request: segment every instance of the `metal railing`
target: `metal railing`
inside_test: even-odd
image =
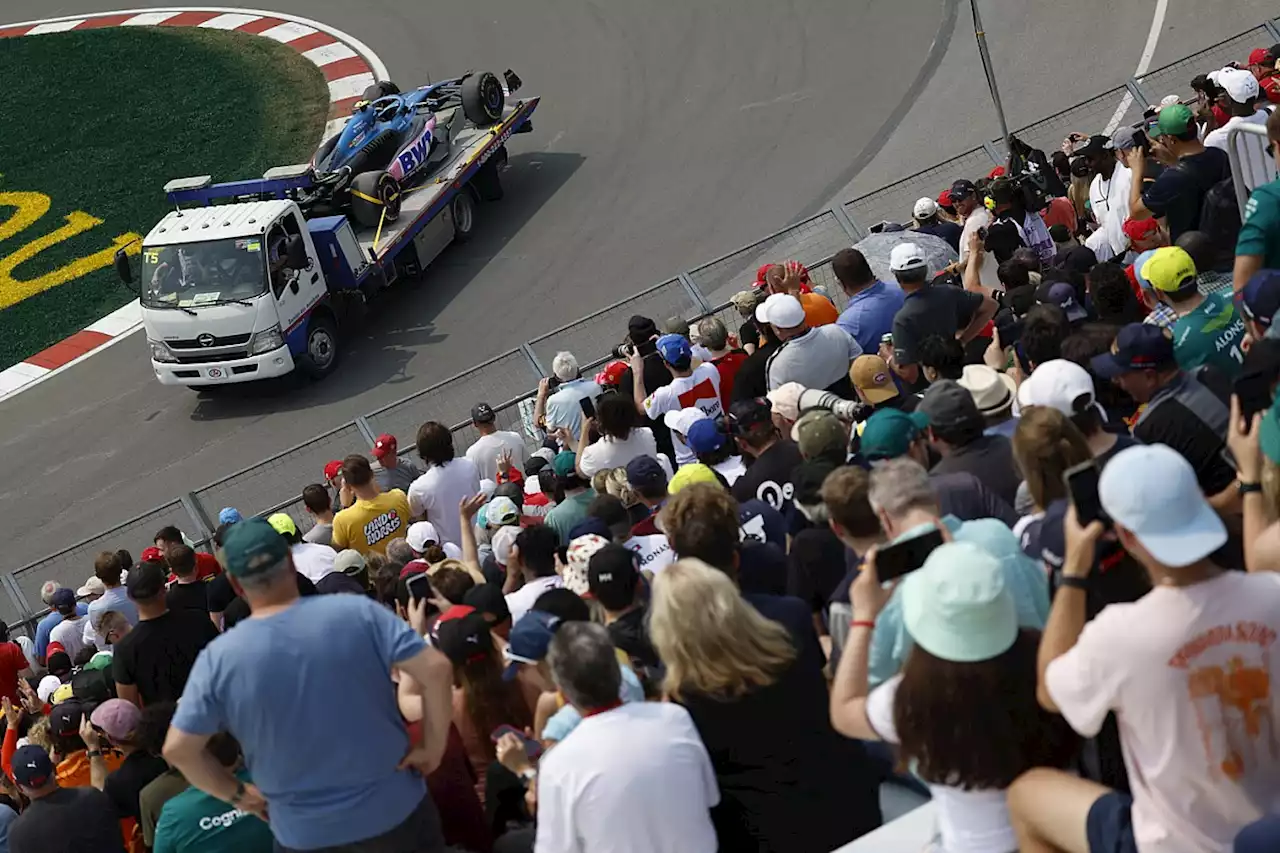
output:
[[[1241,124],[1231,128],[1227,135],[1227,150],[1231,167],[1234,189],[1242,220],[1245,215],[1248,200],[1253,190],[1276,179],[1277,171],[1274,159],[1266,150],[1269,145],[1268,135],[1264,125],[1250,124]]]
[[[611,359],[611,350],[624,337],[629,317],[637,313],[657,320],[719,316],[731,330],[741,322],[727,300],[733,291],[747,288],[760,264],[795,258],[809,267],[812,279],[841,304],[844,299],[829,270],[830,255],[865,236],[865,228],[884,220],[907,221],[916,198],[935,196],[958,178],[983,176],[1006,159],[1002,140],[995,140],[796,223],[494,357],[470,369],[193,491],[43,558],[1,574],[0,618],[18,627],[45,610],[37,594],[45,579],[78,588],[89,574],[97,552],[125,547],[136,555],[159,527],[174,523],[201,546],[211,538],[220,506],[236,506],[247,515],[287,511],[303,529],[313,524],[298,496],[303,484],[319,481],[324,463],[354,452],[368,452],[377,434],[392,433],[407,447],[420,424],[431,419],[452,425],[459,452],[476,437],[469,420],[470,407],[480,400],[494,402],[499,426],[533,437],[531,415],[536,386],[558,351],[574,351],[586,375]],[[1192,77],[1245,56],[1252,46],[1280,43],[1280,30],[1271,21],[1134,79],[1119,81],[1116,87],[1015,132],[1027,143],[1051,152],[1070,131],[1099,132],[1137,121],[1145,107],[1172,93],[1189,98]]]

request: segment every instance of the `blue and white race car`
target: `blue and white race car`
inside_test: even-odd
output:
[[[402,93],[391,81],[380,81],[367,88],[342,130],[322,143],[312,159],[313,187],[307,198],[299,200],[305,209],[319,213],[348,211],[357,224],[371,228],[399,217],[401,192],[426,179],[438,165],[449,160],[453,141],[466,123],[481,129],[501,120],[506,94],[520,88],[521,80],[510,70],[504,73],[505,85],[492,72],[471,73]]]

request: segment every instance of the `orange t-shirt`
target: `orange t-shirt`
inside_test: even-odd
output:
[[[59,786],[64,788],[87,787],[91,786],[91,772],[90,761],[85,750],[81,750],[66,757],[57,765],[56,776]],[[123,756],[112,750],[104,750],[103,757],[110,773],[118,769],[123,762]]]
[[[807,326],[813,327],[835,323],[838,318],[839,314],[832,302],[824,296],[814,293],[801,293],[799,300],[804,310]]]

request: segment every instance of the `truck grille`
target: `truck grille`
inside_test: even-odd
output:
[[[214,363],[236,360],[245,358],[249,355],[246,350],[239,350],[218,354],[214,354],[205,352],[198,354],[187,355],[175,354],[180,363],[189,364]]]
[[[212,336],[212,342],[202,346],[198,338],[164,341],[172,349],[200,349],[216,347],[246,345],[252,335],[247,333],[222,337]]]

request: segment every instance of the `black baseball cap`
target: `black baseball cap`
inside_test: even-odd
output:
[[[50,674],[60,678],[69,675],[72,670],[73,663],[68,653],[64,651],[58,651],[48,655],[47,668]]]
[[[621,545],[611,543],[598,550],[591,557],[588,564],[588,582],[590,595],[609,611],[621,611],[633,604],[640,576],[636,553]]]
[[[55,769],[49,754],[42,746],[27,744],[17,749],[12,756],[12,774],[15,782],[24,788],[33,789],[42,788],[55,774]]]
[[[639,488],[658,485],[667,482],[667,476],[665,471],[654,457],[648,456],[639,456],[628,462],[625,468],[627,480],[632,487]]]
[[[729,415],[730,426],[738,428],[747,428],[764,423],[771,423],[772,411],[772,406],[768,399],[763,397],[758,397],[752,399],[733,401],[730,406]]]
[[[1070,156],[1074,157],[1100,154],[1111,149],[1111,141],[1110,137],[1102,135],[1093,135],[1086,140],[1076,145],[1071,151]]]
[[[1175,364],[1174,343],[1170,332],[1154,324],[1132,323],[1121,328],[1109,352],[1095,357],[1090,361],[1090,370],[1102,379],[1111,379],[1127,372],[1171,366]]]
[[[492,407],[487,403],[479,403],[471,409],[471,419],[473,423],[480,424],[493,423],[496,419],[496,414]]]
[[[966,179],[954,181],[950,189],[950,194],[953,201],[959,201],[977,194],[977,187],[973,182]]]
[[[929,386],[917,407],[916,412],[927,417],[931,426],[943,428],[964,426],[970,424],[982,425],[985,421],[971,393],[954,380],[940,379]]]
[[[510,619],[511,614],[500,586],[491,582],[474,586],[464,594],[463,604],[474,608],[481,615],[493,617],[491,624],[499,624]]]
[[[1261,327],[1268,328],[1273,324],[1275,315],[1280,312],[1280,271],[1263,269],[1254,274],[1248,281],[1238,296],[1242,313],[1246,319],[1256,323]]]
[[[148,600],[164,592],[166,586],[168,574],[167,568],[158,562],[143,561],[129,571],[126,583],[126,588],[129,598],[135,600]]]
[[[456,665],[463,665],[474,660],[482,659],[492,652],[493,642],[490,632],[490,624],[482,612],[475,610],[464,615],[438,623],[434,645]]]
[[[50,730],[55,736],[66,737],[78,734],[84,715],[84,706],[78,701],[73,699],[54,706],[51,710],[48,717]]]

